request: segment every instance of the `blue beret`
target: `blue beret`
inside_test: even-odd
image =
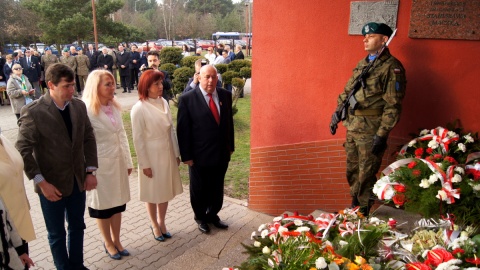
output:
[[[77,47],[77,49],[75,50],[79,51],[83,50],[82,47]]]
[[[362,29],[362,35],[371,34],[381,34],[390,37],[393,32],[391,28],[387,25],[383,23],[382,23],[368,22],[370,23],[365,24]]]
[[[48,51],[51,50],[50,47],[45,47],[44,51]]]

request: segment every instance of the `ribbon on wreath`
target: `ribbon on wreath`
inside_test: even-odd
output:
[[[339,226],[338,228],[340,233],[342,237],[344,237],[349,234],[353,235],[356,229],[356,227],[354,223],[352,222],[348,222],[344,221],[343,223],[339,224]]]
[[[459,140],[459,136],[460,135],[456,134],[453,136],[449,137],[448,134],[449,130],[446,129],[442,127],[438,127],[436,128],[431,130],[430,134],[429,134],[413,139],[410,143],[405,145],[401,148],[400,153],[405,153],[407,149],[412,142],[416,143],[418,141],[434,140],[435,141],[439,144],[443,152],[443,153],[447,153],[449,148],[449,146],[452,142],[457,141]]]

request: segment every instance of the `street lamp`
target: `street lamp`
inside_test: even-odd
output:
[[[135,0],[135,4],[134,2],[135,8],[135,12],[137,12],[137,2],[141,1],[139,0]]]

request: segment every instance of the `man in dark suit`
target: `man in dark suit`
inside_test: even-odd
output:
[[[238,44],[235,47],[235,51],[236,53],[234,59],[235,60],[242,60],[244,59],[244,55],[242,50],[242,46]]]
[[[129,66],[130,74],[130,84],[129,86],[130,90],[134,90],[134,85],[138,85],[138,79],[140,63],[141,56],[139,52],[136,50],[138,50],[136,45],[132,43],[131,48],[131,61]]]
[[[119,45],[118,48],[118,52],[116,55],[117,60],[116,64],[119,71],[121,82],[121,86],[124,90],[123,93],[130,93],[130,72],[129,68],[131,61],[131,56],[130,52],[126,52],[124,49],[123,45]]]
[[[114,61],[112,56],[108,54],[108,49],[105,47],[102,48],[102,52],[97,58],[97,67],[99,68],[109,70],[113,75],[113,69]]]
[[[41,75],[41,68],[40,61],[37,57],[33,56],[30,50],[31,49],[26,49],[25,53],[25,57],[21,58],[20,61],[20,65],[21,65],[23,69],[23,73],[28,79],[32,85],[35,89],[35,97],[36,99],[40,98],[41,94],[40,84],[39,82]]]
[[[195,89],[180,96],[178,110],[177,134],[182,161],[189,166],[190,186],[190,199],[199,230],[207,234],[210,230],[208,223],[212,223],[217,228],[225,229],[229,226],[221,221],[218,214],[223,205],[224,185],[224,179],[231,156],[234,150],[234,131],[232,109],[232,94],[223,88],[216,88],[218,78],[216,68],[211,65],[205,65],[200,70],[200,83]]]
[[[92,71],[96,69],[97,67],[97,60],[98,54],[96,50],[95,49],[93,44],[89,44],[88,46],[88,50],[86,53],[87,57],[89,58],[90,64],[90,71]]]
[[[97,184],[95,172],[98,166],[96,144],[93,129],[88,117],[85,104],[72,96],[75,90],[74,71],[65,64],[56,63],[47,70],[46,79],[49,91],[39,99],[23,107],[19,121],[19,131],[16,147],[22,156],[25,166],[24,170],[28,178],[34,182],[35,191],[39,194],[40,202],[47,230],[50,247],[56,269],[87,269],[83,264],[84,217],[86,196],[85,191],[95,189]],[[68,237],[65,231],[65,217],[68,224]]]

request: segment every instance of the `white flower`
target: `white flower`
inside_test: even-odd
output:
[[[265,231],[264,229],[261,233],[261,237],[264,238],[269,234],[269,231],[265,229]]]
[[[456,172],[460,174],[464,174],[465,172],[463,168],[461,167],[457,167],[459,166],[455,167],[454,171],[455,169],[455,173]]]
[[[256,231],[252,232],[250,239],[253,240],[254,236],[256,236],[256,232],[254,232]]]
[[[258,241],[255,241],[254,244],[255,247],[260,247],[261,245],[262,244]]]
[[[437,141],[433,140],[432,140],[428,143],[428,147],[432,148],[433,149],[439,148],[438,147],[439,145]]]
[[[416,144],[416,140],[412,140],[408,143],[408,147],[412,147]]]
[[[383,200],[390,200],[393,196],[395,193],[395,191],[392,186],[391,183],[389,176],[385,176],[381,178],[380,178],[375,184],[373,188],[373,193],[379,198]]]
[[[316,259],[315,264],[317,269],[323,269],[327,267],[328,266],[325,260],[325,259],[326,258],[320,257]]]
[[[258,232],[260,232],[264,230],[265,228],[266,230],[266,225],[265,224],[261,224],[258,229]]]
[[[457,267],[456,264],[461,264],[462,262],[461,260],[457,259],[452,259],[446,262],[441,263],[437,266],[436,270],[453,270],[460,269],[458,265]]]
[[[371,224],[375,224],[378,225],[380,223],[380,219],[376,217],[372,217],[369,219],[369,223]]]
[[[275,268],[275,264],[273,260],[269,258],[268,261],[268,265],[273,268],[274,266]]]
[[[434,184],[437,180],[438,182],[438,176],[435,174],[431,174],[428,180],[428,181],[430,184]]]
[[[436,163],[437,166],[441,168],[442,168],[442,163],[438,162],[440,163]]]
[[[285,226],[280,226],[278,230],[279,235],[280,234],[284,232],[288,232],[288,228],[284,227]]]
[[[466,150],[466,146],[462,143],[459,143],[458,146],[459,149],[463,152],[467,151]]]
[[[303,222],[301,220],[297,219],[295,219],[294,222],[295,225],[298,226],[302,226],[303,224]]]
[[[278,216],[273,219],[274,222],[278,222],[282,220],[283,219],[282,216]]]
[[[424,129],[420,132],[420,136],[426,135],[431,132],[429,131],[431,130],[425,129]]]
[[[474,141],[474,140],[470,134],[470,133],[464,136],[465,140],[466,138],[466,143],[473,143]]]
[[[454,131],[448,131],[447,134],[448,139],[449,138],[453,138],[454,137],[457,135]]]
[[[340,239],[339,244],[342,248],[343,247],[348,244],[348,242],[341,240]]]
[[[478,185],[472,185],[472,188],[476,191],[480,191],[480,184],[476,184]]]
[[[458,174],[455,174],[453,178],[452,177],[452,182],[455,183],[460,183],[462,181],[462,177]]]
[[[439,190],[436,196],[436,198],[441,199],[439,200],[446,201],[447,199],[447,195],[445,191],[441,190]]]
[[[430,183],[428,179],[422,179],[420,184],[419,185],[420,187],[425,188],[425,189],[430,187],[431,184]]]
[[[262,253],[264,254],[268,254],[266,255],[270,254],[271,251],[268,246],[266,246],[262,249]]]
[[[296,231],[301,232],[305,232],[310,231],[310,228],[305,226],[301,226],[303,227],[298,227],[296,230]]]

